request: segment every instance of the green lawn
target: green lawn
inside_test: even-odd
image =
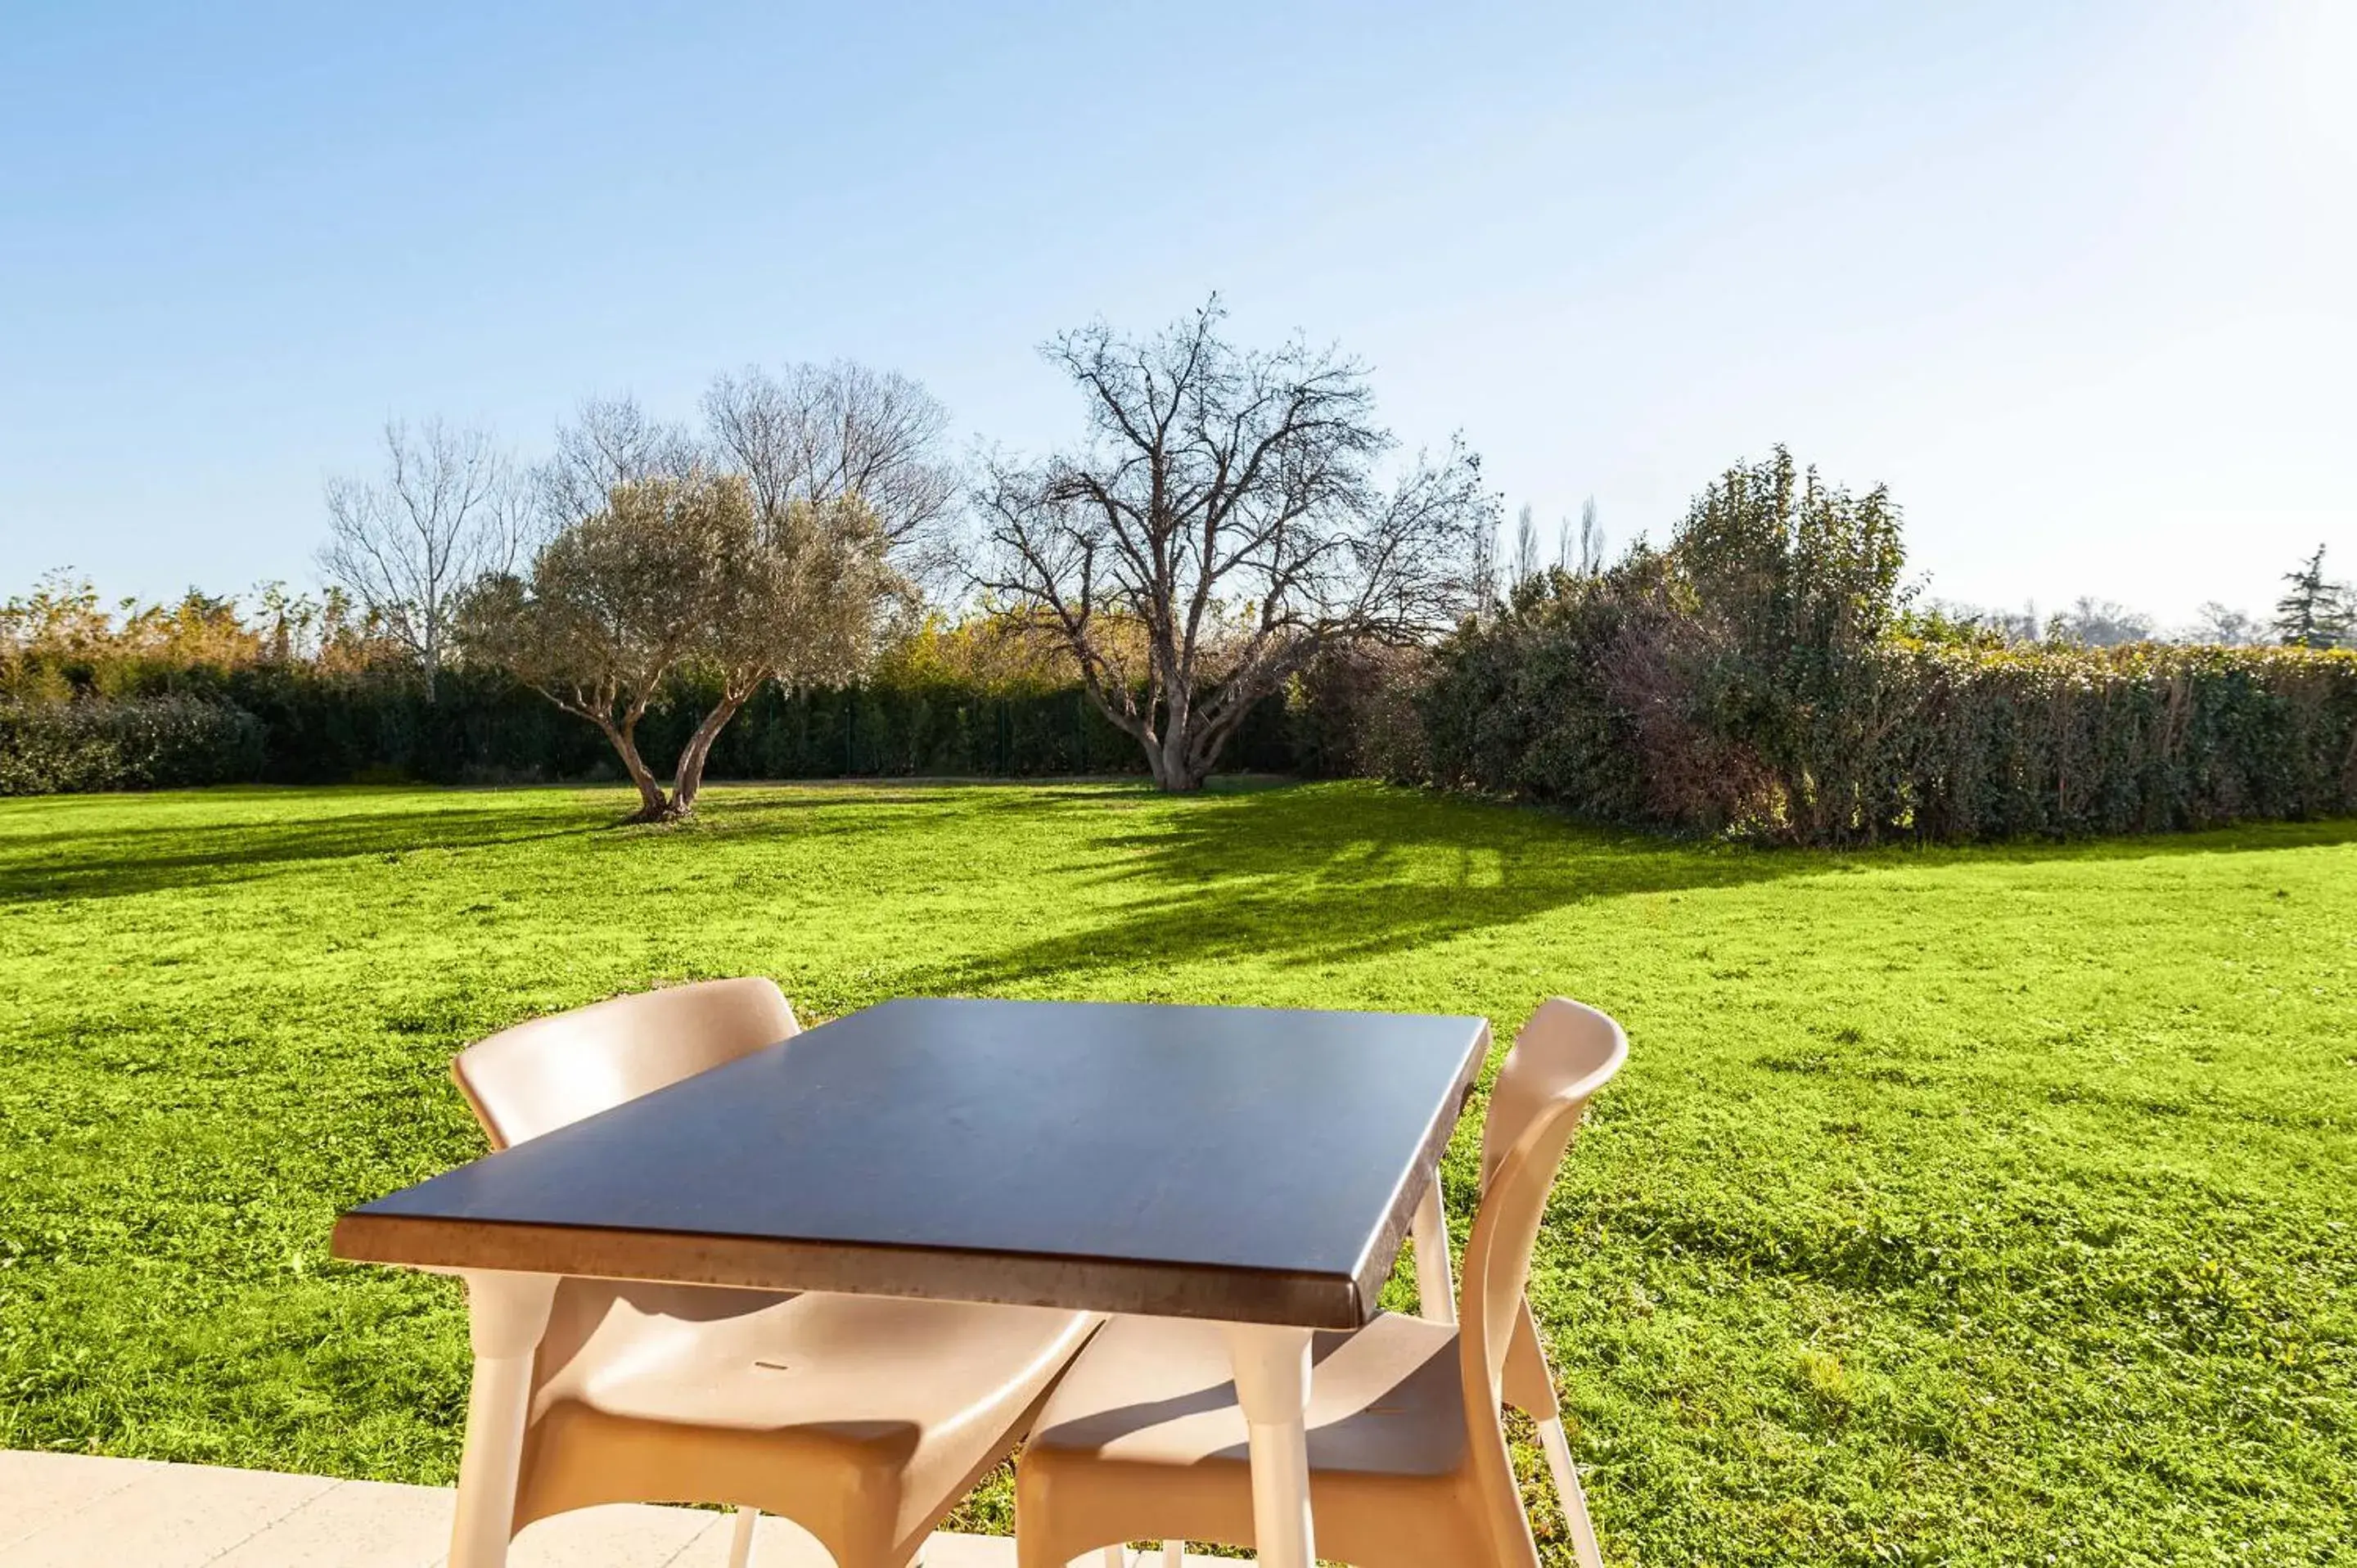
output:
[[[323,1249],[334,1213],[480,1151],[445,1062],[461,1043],[530,1015],[688,977],[770,973],[811,1020],[902,993],[967,993],[1483,1012],[1505,1033],[1552,992],[1596,1002],[1627,1023],[1633,1056],[1566,1168],[1534,1277],[1609,1557],[1618,1563],[2287,1563],[2348,1561],[2357,1468],[2357,823],[2289,826],[2074,847],[1835,856],[1672,846],[1598,833],[1533,812],[1347,783],[1230,790],[1172,800],[1127,786],[716,789],[694,827],[617,830],[615,792],[248,790],[0,803],[0,1442],[435,1482],[454,1473],[467,1367],[460,1304],[447,1282],[330,1263]],[[1475,1120],[1466,1122],[1447,1174],[1459,1238],[1472,1197]],[[969,1525],[1005,1521],[1003,1483],[968,1509]]]

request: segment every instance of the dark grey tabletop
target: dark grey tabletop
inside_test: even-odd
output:
[[[364,1206],[338,1221],[333,1251],[343,1259],[446,1269],[501,1269],[785,1289],[818,1289],[1344,1328],[1364,1323],[1486,1053],[1489,1029],[1479,1017],[1204,1007],[929,999],[883,1004]]]

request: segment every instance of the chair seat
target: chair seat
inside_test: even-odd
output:
[[[903,1562],[949,1505],[1007,1451],[1042,1392],[1097,1324],[1092,1316],[1045,1309],[809,1294],[795,1295],[572,1279],[563,1283],[545,1338],[530,1418],[516,1522],[613,1500],[718,1502],[759,1508],[802,1522],[844,1563]]]
[[[1037,1453],[1083,1453],[1109,1463],[1162,1466],[1246,1466],[1247,1429],[1233,1383],[1226,1336],[1217,1324],[1122,1318],[1108,1325],[1068,1372],[1040,1413],[1028,1446]],[[1308,1445],[1313,1470],[1404,1476],[1445,1476],[1459,1467],[1465,1444],[1456,1328],[1408,1316],[1385,1315],[1358,1332],[1315,1335]]]
[[[1090,1343],[1049,1396],[1025,1446],[1019,1480],[1018,1534],[1052,1521],[1052,1531],[1024,1561],[1060,1562],[1096,1546],[1133,1538],[1183,1539],[1254,1545],[1247,1428],[1233,1385],[1227,1340],[1218,1325],[1116,1318]],[[1385,1314],[1358,1332],[1315,1335],[1307,1443],[1321,1556],[1356,1563],[1452,1563],[1466,1560],[1467,1424],[1457,1328],[1412,1317]]]

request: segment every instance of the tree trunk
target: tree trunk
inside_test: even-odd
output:
[[[630,821],[646,822],[668,820],[678,812],[640,756],[635,743],[635,722],[620,725],[601,718],[598,723],[624,765],[640,797],[640,809]]]
[[[1192,737],[1173,724],[1166,733],[1158,747],[1149,749],[1150,768],[1157,785],[1167,792],[1191,792],[1200,788],[1207,769],[1197,768],[1192,754]]]
[[[1147,708],[1148,729],[1145,737],[1151,774],[1158,788],[1168,792],[1189,792],[1200,787],[1201,774],[1191,762],[1197,724],[1191,694],[1180,679],[1173,678],[1167,683],[1167,693],[1161,702],[1162,729],[1158,739],[1152,736],[1151,725],[1154,704],[1150,700]]]
[[[721,701],[701,721],[682,753],[675,770],[670,811],[673,816],[684,816],[694,811],[710,748],[720,733],[749,697],[750,693],[732,696],[724,692]]]

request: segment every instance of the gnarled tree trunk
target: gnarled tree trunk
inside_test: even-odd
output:
[[[670,813],[674,817],[692,813],[700,789],[710,749],[720,733],[750,696],[750,689],[737,693],[724,693],[719,703],[700,722],[683,750],[674,770]]]
[[[600,716],[597,721],[622,762],[640,798],[640,810],[630,820],[644,822],[668,820],[681,813],[642,758],[635,741],[636,714],[619,724]]]

